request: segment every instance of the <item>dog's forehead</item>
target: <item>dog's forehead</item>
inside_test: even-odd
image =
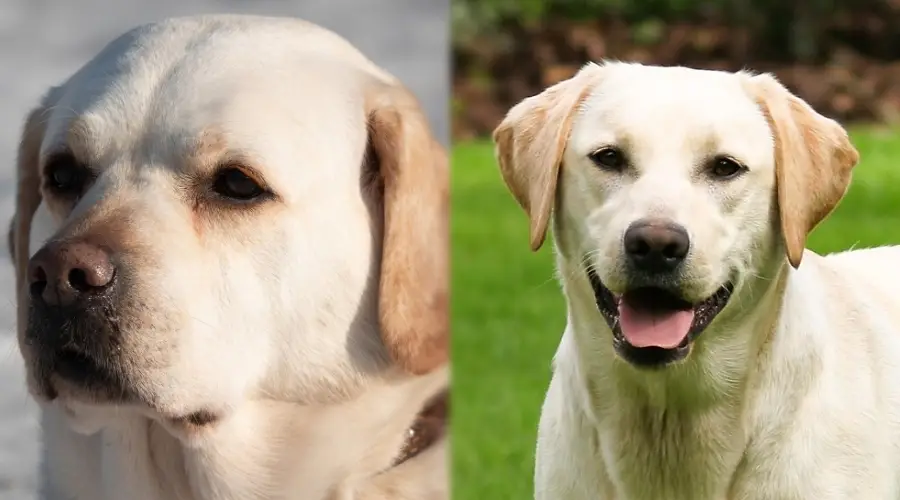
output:
[[[259,19],[249,27],[228,22],[210,25],[201,18],[182,20],[140,28],[117,39],[55,92],[59,94],[50,116],[44,151],[66,145],[87,161],[118,156],[166,162],[208,141],[213,130],[219,144],[248,155],[280,157],[302,153],[305,164],[340,164],[338,156],[359,157],[365,145],[365,117],[362,75],[385,77],[360,54],[335,35],[302,25],[299,33],[293,24],[281,26],[282,20]]]
[[[624,145],[630,149],[681,152],[699,154],[707,150],[718,150],[742,156],[745,161],[765,161],[771,154],[771,130],[760,108],[744,88],[739,75],[725,72],[674,67],[660,67],[622,64],[610,66],[582,104],[573,126],[570,146],[583,154],[606,144]]]

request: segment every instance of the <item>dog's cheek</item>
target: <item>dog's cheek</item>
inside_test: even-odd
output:
[[[729,227],[734,235],[732,244],[727,250],[727,254],[740,261],[735,264],[740,267],[740,274],[759,274],[762,268],[776,249],[778,238],[778,216],[769,197],[760,192],[747,192],[742,194],[742,204],[729,215]]]
[[[603,206],[605,202],[609,203],[602,180],[576,166],[572,168],[563,167],[558,184],[554,215],[554,234],[559,251],[569,260],[579,261],[587,255],[594,257],[608,254],[608,237],[610,233],[610,215],[616,213]],[[596,266],[608,264],[594,261]]]
[[[576,260],[585,254],[592,253],[594,248],[594,241],[589,236],[589,229],[586,225],[584,217],[579,215],[570,207],[567,198],[557,201],[556,209],[552,215],[552,230],[551,234],[558,254],[563,258],[570,261]]]
[[[189,238],[182,238],[176,249],[145,245],[146,254],[130,256],[135,270],[135,287],[131,290],[134,304],[128,316],[145,334],[133,336],[127,347],[134,357],[136,371],[141,383],[162,408],[168,408],[174,413],[196,410],[195,405],[213,409],[234,405],[251,383],[252,376],[260,364],[260,345],[265,345],[261,332],[267,331],[267,310],[258,306],[265,295],[247,264],[245,256],[219,243],[217,255],[211,255]]]

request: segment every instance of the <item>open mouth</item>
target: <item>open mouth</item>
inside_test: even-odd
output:
[[[733,284],[727,283],[708,298],[698,303],[690,303],[670,290],[653,287],[644,287],[632,289],[619,296],[612,293],[601,281],[593,270],[588,269],[588,274],[594,293],[597,307],[613,332],[615,349],[623,358],[635,365],[652,367],[665,365],[683,359],[689,353],[691,344],[725,307],[733,291]]]

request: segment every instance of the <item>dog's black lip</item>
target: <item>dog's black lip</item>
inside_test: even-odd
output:
[[[733,284],[729,281],[707,299],[697,304],[690,304],[685,301],[685,306],[693,306],[694,312],[694,320],[688,334],[679,346],[671,349],[656,347],[648,347],[638,348],[627,342],[622,333],[618,320],[618,299],[602,282],[592,268],[588,265],[587,274],[593,290],[598,309],[613,332],[613,342],[615,347],[620,354],[635,365],[651,367],[662,366],[684,358],[690,352],[691,344],[709,325],[713,320],[727,305],[734,288]]]
[[[178,416],[170,417],[170,420],[177,425],[187,425],[196,428],[206,427],[213,425],[219,421],[221,417],[219,414],[210,410],[198,410],[193,412]]]
[[[77,349],[61,348],[52,357],[52,372],[68,381],[81,384],[88,383],[94,384],[99,383],[108,384],[112,386],[119,386],[119,380],[114,372],[87,354]]]

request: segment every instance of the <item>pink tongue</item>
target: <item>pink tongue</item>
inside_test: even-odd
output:
[[[632,308],[624,301],[619,301],[619,324],[623,335],[628,342],[635,347],[658,347],[668,349],[677,348],[688,334],[694,315],[693,310],[688,310],[656,313]]]

